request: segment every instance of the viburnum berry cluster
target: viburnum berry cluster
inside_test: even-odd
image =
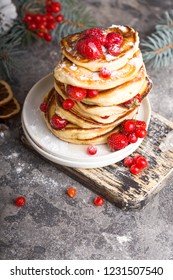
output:
[[[114,133],[109,136],[107,140],[108,147],[109,147],[111,151],[115,151],[120,150],[124,148],[129,144],[136,143],[138,139],[139,138],[143,138],[147,135],[146,124],[144,121],[136,120],[133,119],[129,119],[125,121],[124,122],[121,127],[121,132],[118,133]]]
[[[82,32],[82,37],[77,41],[76,48],[78,53],[84,57],[90,60],[100,59],[103,55],[103,46],[107,53],[113,56],[117,56],[120,52],[120,48],[123,42],[123,36],[120,34],[116,32],[111,32],[107,34],[101,29],[99,28],[91,28]]]
[[[51,0],[47,0],[46,3],[45,9],[45,13],[39,13],[33,14],[29,13],[25,14],[23,20],[29,30],[34,33],[37,37],[43,39],[48,42],[52,42],[52,38],[51,31],[55,29],[58,23],[62,22],[64,20],[64,16],[60,13],[61,9],[61,5],[59,2]]]
[[[123,161],[124,166],[129,167],[130,172],[135,175],[139,174],[142,170],[143,169],[147,167],[148,166],[148,162],[146,158],[143,156],[139,154],[138,154],[133,157],[130,156],[125,158]]]

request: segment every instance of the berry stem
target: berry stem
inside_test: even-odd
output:
[[[79,27],[85,27],[88,26],[79,22],[76,22],[65,20],[62,22],[69,25],[71,25]]]

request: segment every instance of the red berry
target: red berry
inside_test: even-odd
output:
[[[61,6],[59,2],[52,2],[51,7],[52,12],[55,13],[59,13],[61,9]]]
[[[112,45],[108,46],[108,53],[113,56],[115,56],[119,55],[121,51],[119,47],[120,46],[115,45]]]
[[[66,99],[65,101],[64,99],[62,106],[63,104],[63,108],[67,110],[72,109],[74,105],[74,101],[71,99]]]
[[[38,38],[44,38],[44,32],[37,32],[36,34]]]
[[[106,37],[106,44],[105,42],[106,47],[108,47],[112,45],[115,45],[119,46],[121,45],[123,41],[123,37],[118,33],[112,32],[113,33],[108,33]]]
[[[53,21],[51,21],[49,20],[46,25],[46,27],[48,30],[52,30],[56,28],[56,23]]]
[[[48,107],[48,106],[47,102],[43,102],[42,104],[41,102],[40,109],[42,112],[46,112],[46,111]]]
[[[104,67],[100,70],[99,75],[100,77],[106,79],[111,77],[111,73],[110,70],[105,67]]]
[[[147,134],[147,133],[146,129],[137,128],[135,131],[136,136],[140,138],[144,138]]]
[[[135,175],[139,174],[141,170],[140,169],[136,164],[132,164],[134,165],[131,165],[130,170],[131,173]]]
[[[81,34],[86,35],[91,35],[97,37],[98,40],[100,41],[101,45],[104,45],[106,41],[106,35],[104,34],[103,33],[101,29],[99,28],[92,28],[88,29],[82,32],[84,33]]]
[[[130,120],[126,120],[123,125],[123,130],[126,132],[131,133],[135,131],[135,122],[136,121],[132,120],[128,119]]]
[[[67,192],[68,196],[72,198],[76,196],[77,192],[75,188],[73,187],[69,187],[71,188],[68,188]]]
[[[90,145],[87,149],[87,153],[90,155],[93,155],[97,153],[97,147],[91,145],[91,147]]]
[[[141,98],[140,94],[138,94],[129,100],[123,103],[123,105],[129,108],[132,108],[140,105],[141,101],[142,101]]]
[[[77,51],[78,53],[87,58],[91,60],[93,60],[101,58],[103,53],[102,50],[100,42],[97,38],[98,37],[90,36],[85,36],[78,40],[76,45]]]
[[[105,119],[106,119],[110,117],[111,116],[103,116],[100,118]]]
[[[37,23],[42,22],[42,15],[38,14],[35,14],[33,17],[34,22]]]
[[[87,91],[86,89],[77,87],[76,86],[68,85],[67,86],[67,92],[70,98],[76,100],[76,101],[80,101],[84,99],[86,97]]]
[[[136,160],[142,155],[138,154],[136,155],[135,155],[133,159],[133,163],[136,164]]]
[[[141,169],[143,169],[147,167],[148,166],[148,162],[147,161],[144,157],[141,156],[137,158],[136,163],[137,167]]]
[[[26,201],[25,197],[21,196],[20,196],[16,198],[15,201],[15,205],[19,207],[21,207],[25,205]]]
[[[51,34],[47,33],[44,33],[44,38],[47,42],[51,42],[52,41],[52,37]]]
[[[147,125],[146,126],[146,122],[138,120],[136,120],[135,125],[136,123],[136,128],[146,129]]]
[[[64,21],[64,16],[61,14],[60,14],[56,16],[55,19],[56,22],[60,22],[59,23]]]
[[[94,198],[94,202],[95,206],[102,206],[104,203],[104,199],[102,197],[98,196]]]
[[[46,16],[46,20],[49,21],[55,20],[54,19],[54,17],[52,13],[48,13],[44,16]]]
[[[52,4],[52,0],[46,0],[46,5],[51,5]]]
[[[88,88],[87,92],[87,96],[91,98],[96,97],[98,95],[99,91],[97,90],[91,90],[93,89],[89,90]]]
[[[133,164],[133,158],[131,157],[128,157],[124,158],[123,162],[124,166],[129,167]]]
[[[47,13],[51,13],[52,12],[52,8],[51,5],[46,5],[46,9]]]
[[[123,134],[118,133],[114,133],[110,135],[107,140],[107,143],[110,149],[110,150],[115,151],[120,150],[124,148],[128,145],[128,141],[127,137]]]
[[[138,139],[138,138],[135,133],[130,133],[127,137],[130,144],[132,143],[136,143]]]
[[[61,129],[65,128],[68,122],[66,121],[68,120],[63,119],[60,117],[56,115],[53,115],[52,119],[50,121],[51,126],[55,129]]]
[[[44,23],[40,22],[36,24],[37,29],[41,31],[45,32],[46,28],[46,24],[47,23],[43,22]]]
[[[33,22],[31,22],[30,24],[29,22],[28,29],[32,31],[36,30],[37,27],[35,23]]]
[[[31,14],[25,14],[24,18],[23,19],[24,22],[28,24],[29,23],[33,22],[33,15]]]

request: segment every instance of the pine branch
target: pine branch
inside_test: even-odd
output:
[[[156,31],[149,36],[144,40],[141,43],[141,47],[143,55],[144,62],[151,68],[157,69],[159,68],[168,66],[173,60],[173,10],[169,11],[171,12],[165,12],[163,16],[163,20],[162,18],[157,26],[156,24]]]

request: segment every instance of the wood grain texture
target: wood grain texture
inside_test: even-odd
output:
[[[150,123],[147,136],[144,140],[139,148],[133,154],[141,154],[147,158],[149,163],[149,167],[141,172],[139,175],[133,175],[130,173],[128,168],[124,167],[122,161],[102,168],[84,169],[71,168],[51,163],[57,166],[57,168],[64,172],[77,181],[78,181],[88,188],[92,189],[96,193],[102,196],[120,208],[125,210],[134,209],[140,209],[149,202],[151,198],[157,194],[165,185],[163,182],[172,171],[173,169],[173,153],[169,151],[163,153],[159,148],[160,143],[162,142],[167,133],[173,129],[173,123],[153,112]]]

